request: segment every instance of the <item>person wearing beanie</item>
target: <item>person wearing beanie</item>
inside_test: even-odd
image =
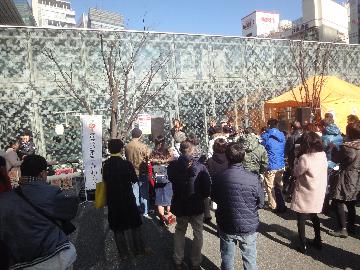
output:
[[[145,144],[140,141],[142,135],[142,131],[138,128],[135,128],[131,131],[132,139],[125,147],[125,155],[127,160],[131,162],[134,167],[136,174],[138,177],[139,181],[133,185],[133,189],[137,204],[140,209],[141,213],[146,217],[148,213],[149,203],[149,184],[147,174],[147,164],[149,156],[151,151]]]

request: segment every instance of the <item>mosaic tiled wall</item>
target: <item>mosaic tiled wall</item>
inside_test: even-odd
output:
[[[177,75],[169,85],[144,111],[166,119],[166,129],[170,129],[170,118],[179,117],[187,126],[187,130],[196,134],[205,147],[207,139],[206,130],[208,118],[213,115],[219,120],[224,118],[231,112],[238,117],[238,125],[247,122],[253,125],[261,121],[261,110],[264,101],[287,90],[289,81],[296,81],[297,75],[292,65],[293,57],[290,51],[289,41],[228,37],[156,33],[149,33],[145,48],[141,51],[133,73],[133,81],[137,79],[158,52],[173,50],[173,57],[166,67],[166,72]],[[0,28],[0,141],[4,147],[9,137],[13,137],[23,128],[31,129],[40,153],[45,154],[52,159],[65,159],[78,158],[80,154],[80,125],[78,115],[86,111],[71,98],[60,91],[53,79],[60,77],[54,64],[41,53],[45,48],[52,49],[61,66],[67,71],[72,63],[76,85],[93,106],[95,113],[104,114],[104,126],[108,123],[108,113],[109,101],[106,88],[106,78],[100,51],[100,31],[92,31],[57,29],[17,28]],[[328,73],[339,77],[353,83],[360,84],[360,47],[337,44],[322,44],[331,48],[332,60]],[[104,41],[115,40],[120,41],[125,54],[143,35],[137,32],[104,32]],[[306,53],[310,62],[318,44],[314,43],[306,43]],[[59,123],[66,124],[64,136],[56,137],[54,126]],[[163,71],[156,79],[159,84],[164,77]]]

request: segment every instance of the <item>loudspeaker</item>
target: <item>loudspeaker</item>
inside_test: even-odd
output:
[[[160,135],[164,136],[165,134],[164,126],[165,122],[165,119],[160,117],[156,117],[151,119],[151,135],[153,139]]]
[[[296,108],[296,120],[300,122],[302,126],[306,125],[306,124],[310,123],[311,117],[311,109],[308,107],[299,107],[301,108]]]

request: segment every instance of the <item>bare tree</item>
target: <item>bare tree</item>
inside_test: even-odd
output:
[[[315,50],[313,55],[309,53],[309,50],[305,47],[306,43],[303,40],[299,41],[289,41],[290,53],[291,51],[293,67],[297,74],[297,79],[300,79],[300,98],[299,100],[293,91],[293,94],[294,98],[299,105],[300,106],[310,107],[311,111],[315,116],[320,106],[320,96],[326,79],[325,76],[328,72],[328,68],[330,63],[331,57],[330,49],[328,44],[317,43],[315,46]],[[289,85],[292,90],[294,89],[294,82],[289,81]],[[313,77],[311,81],[308,80],[312,75]]]
[[[105,42],[102,34],[100,35],[101,43],[101,52],[104,65],[106,72],[110,97],[111,103],[111,111],[110,134],[111,138],[121,137],[125,137],[132,127],[133,122],[136,120],[138,114],[163,90],[167,87],[170,81],[169,73],[165,69],[173,54],[171,51],[163,52],[150,61],[150,65],[140,78],[135,80],[131,74],[134,73],[135,65],[147,43],[148,36],[148,32],[143,32],[141,40],[132,48],[128,56],[124,56],[121,43],[114,41]],[[158,85],[154,81],[155,77],[162,71],[166,74],[162,80]],[[106,45],[108,48],[108,52],[106,52]]]
[[[102,33],[100,36],[100,46],[103,63],[106,74],[105,78],[111,104],[109,109],[111,118],[110,123],[110,138],[124,138],[130,130],[139,113],[169,85],[171,78],[166,68],[173,55],[172,51],[161,52],[155,58],[150,60],[150,64],[140,79],[134,77],[136,64],[140,57],[142,50],[146,47],[149,33],[144,31],[139,42],[133,43],[130,52],[125,53],[123,49],[124,41],[120,39],[118,40],[106,41]],[[91,106],[87,100],[76,87],[73,81],[73,70],[71,64],[67,73],[59,63],[52,50],[45,49],[44,55],[54,63],[63,80],[58,80],[55,73],[54,80],[62,91],[75,99],[89,114],[93,113]],[[162,81],[156,84],[155,77],[160,75],[162,71]],[[83,78],[86,86],[90,84]]]

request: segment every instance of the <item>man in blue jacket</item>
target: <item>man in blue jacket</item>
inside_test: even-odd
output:
[[[268,119],[268,129],[261,135],[262,143],[265,147],[268,154],[268,169],[265,174],[265,179],[266,191],[268,196],[268,200],[269,206],[273,211],[278,212],[282,212],[286,211],[286,208],[282,194],[282,181],[285,165],[285,160],[284,153],[286,140],[284,134],[277,128],[278,124],[278,120],[274,119]]]
[[[258,176],[245,170],[242,164],[245,154],[244,148],[239,143],[230,143],[227,148],[225,153],[229,163],[229,168],[214,177],[212,189],[212,200],[217,203],[216,217],[219,230],[221,255],[222,261],[221,266],[221,270],[229,270],[234,269],[234,260],[236,243],[239,242],[240,248],[242,252],[243,266],[245,270],[252,270],[256,269],[256,239],[257,235],[256,233],[259,223],[258,209],[262,207],[264,203],[264,194]]]
[[[201,251],[203,243],[203,229],[204,207],[204,199],[210,196],[210,191],[211,183],[209,174],[205,166],[193,157],[194,147],[191,142],[185,141],[180,144],[180,150],[181,154],[178,160],[171,162],[168,167],[168,177],[173,186],[173,197],[171,206],[171,210],[177,218],[177,223],[174,236],[174,253],[173,257],[176,269],[182,269],[183,260],[184,258],[185,236],[188,224],[190,223],[193,231],[194,239],[192,244],[191,259],[192,269],[200,269],[201,257]]]

